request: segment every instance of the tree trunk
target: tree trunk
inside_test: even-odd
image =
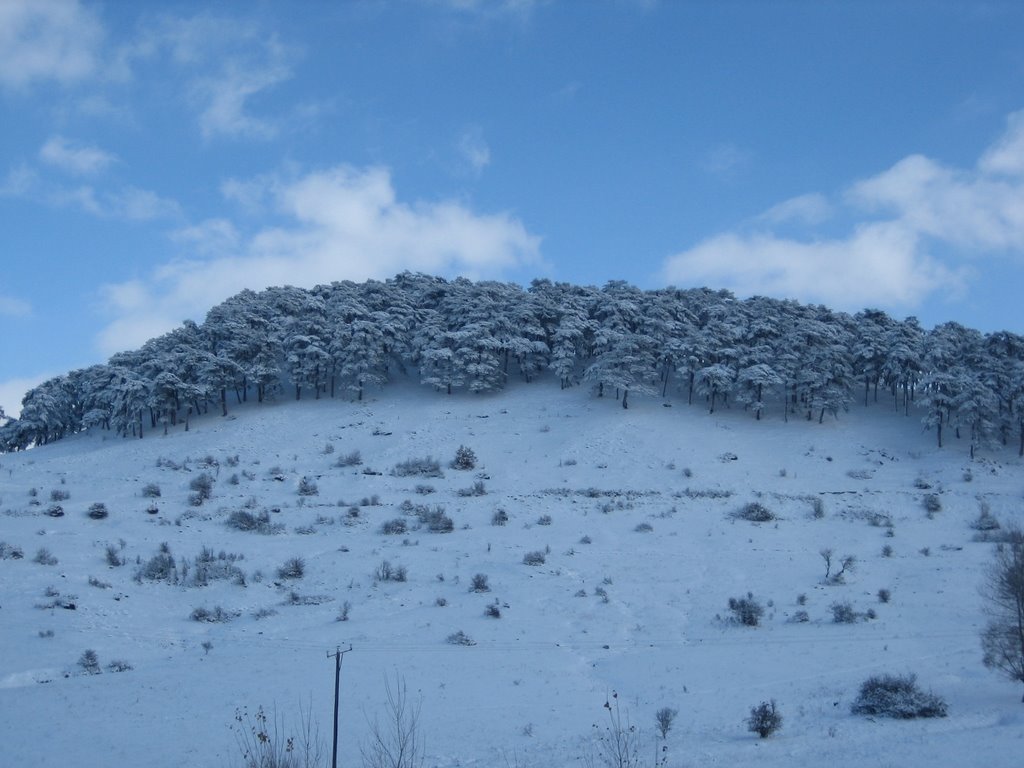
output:
[[[628,389],[623,390],[622,405],[623,409],[628,409],[628,403],[627,403],[629,391]]]
[[[226,403],[226,387],[222,387],[220,391],[221,399],[222,412],[222,416],[225,417],[228,415],[228,411]]]

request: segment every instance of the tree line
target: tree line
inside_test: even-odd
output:
[[[900,321],[875,308],[852,314],[761,296],[738,301],[730,292],[703,288],[642,290],[618,280],[599,288],[535,279],[528,288],[510,283],[442,278],[406,272],[386,281],[338,282],[307,289],[286,286],[239,293],[210,310],[202,324],[189,321],[135,350],[117,353],[106,362],[52,378],[25,394],[19,419],[0,419],[0,452],[46,444],[83,430],[98,429],[141,438],[150,430],[188,429],[191,417],[214,409],[227,416],[230,404],[284,396],[362,399],[398,376],[413,377],[440,392],[494,392],[516,378],[528,383],[550,370],[563,388],[587,384],[597,396],[615,396],[626,409],[631,395],[665,397],[670,391],[703,403],[711,411],[736,404],[758,419],[770,408],[788,418],[825,420],[857,402],[888,402],[894,412],[909,415],[912,403],[941,446],[950,433],[968,439],[972,456],[977,447],[1015,441],[1024,456],[1024,337],[1008,332],[984,334],[951,321],[926,331],[913,316]]]

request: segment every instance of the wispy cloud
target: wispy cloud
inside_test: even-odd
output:
[[[278,221],[243,237],[231,221],[213,220],[177,231],[175,237],[194,253],[208,254],[208,258],[166,263],[145,280],[108,285],[104,290],[104,304],[113,315],[97,342],[104,353],[136,346],[152,336],[176,326],[184,317],[202,318],[208,308],[242,289],[287,284],[305,286],[342,279],[386,278],[404,270],[475,277],[496,277],[525,264],[540,262],[540,239],[528,232],[522,223],[508,213],[480,214],[455,201],[400,202],[387,169],[341,166],[300,175],[264,176],[256,180],[227,185],[227,189],[246,189],[246,199],[260,201]]]
[[[474,175],[478,175],[491,163],[491,156],[490,147],[484,139],[482,129],[478,126],[470,126],[461,133],[458,143],[458,151],[464,166]]]
[[[180,215],[180,206],[175,200],[161,196],[155,192],[128,185],[101,190],[89,184],[71,185],[45,178],[34,168],[23,164],[12,169],[0,183],[0,197],[5,196],[29,200],[46,205],[77,208],[98,217],[136,221],[143,221],[176,217]]]
[[[722,143],[710,149],[706,154],[702,163],[705,171],[719,177],[730,178],[743,168],[750,161],[750,153],[734,144],[730,143]]]
[[[0,316],[19,317],[24,317],[32,314],[32,306],[28,301],[15,297],[0,294]]]
[[[77,175],[91,175],[101,172],[111,165],[116,159],[113,155],[97,147],[74,143],[61,136],[52,136],[40,149],[39,156],[42,161],[61,170]]]
[[[729,288],[741,295],[767,294],[829,304],[849,310],[870,306],[911,311],[936,291],[961,296],[969,287],[972,260],[989,256],[1014,257],[1024,246],[1024,111],[1010,115],[1004,134],[986,150],[974,168],[953,168],[919,155],[908,156],[880,174],[850,184],[835,206],[819,193],[800,196],[776,205],[737,231],[719,234],[665,260],[662,277],[669,283],[702,283]],[[773,228],[784,225],[816,226],[838,212],[854,222],[847,234],[822,239],[811,230],[802,237],[780,236]]]
[[[0,406],[8,418],[17,418],[21,411],[21,402],[27,392],[57,374],[50,373],[31,376],[0,380]]]
[[[0,4],[0,86],[20,89],[40,81],[54,81],[67,84],[82,80],[94,74],[98,66],[98,52],[104,38],[104,30],[96,15],[75,0],[3,0]]]
[[[191,17],[164,17],[151,34],[148,44],[140,48],[147,51],[167,50],[173,63],[188,73],[187,98],[197,111],[200,130],[206,139],[223,136],[265,139],[276,135],[280,126],[271,118],[252,114],[251,99],[290,79],[295,50],[282,44],[275,35],[263,31],[254,24],[204,13]]]

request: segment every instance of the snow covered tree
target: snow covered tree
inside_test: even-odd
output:
[[[997,546],[994,561],[990,567],[982,592],[991,619],[982,633],[983,660],[986,667],[997,670],[1013,681],[1024,683],[1024,532],[1018,529],[1007,530],[1006,540]]]

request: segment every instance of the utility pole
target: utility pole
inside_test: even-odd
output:
[[[327,653],[328,658],[334,657],[336,662],[335,672],[334,703],[333,738],[332,759],[332,768],[337,768],[338,726],[339,702],[340,672],[343,655],[348,652],[352,651],[351,643],[349,648],[344,651],[337,647],[334,653]]]

